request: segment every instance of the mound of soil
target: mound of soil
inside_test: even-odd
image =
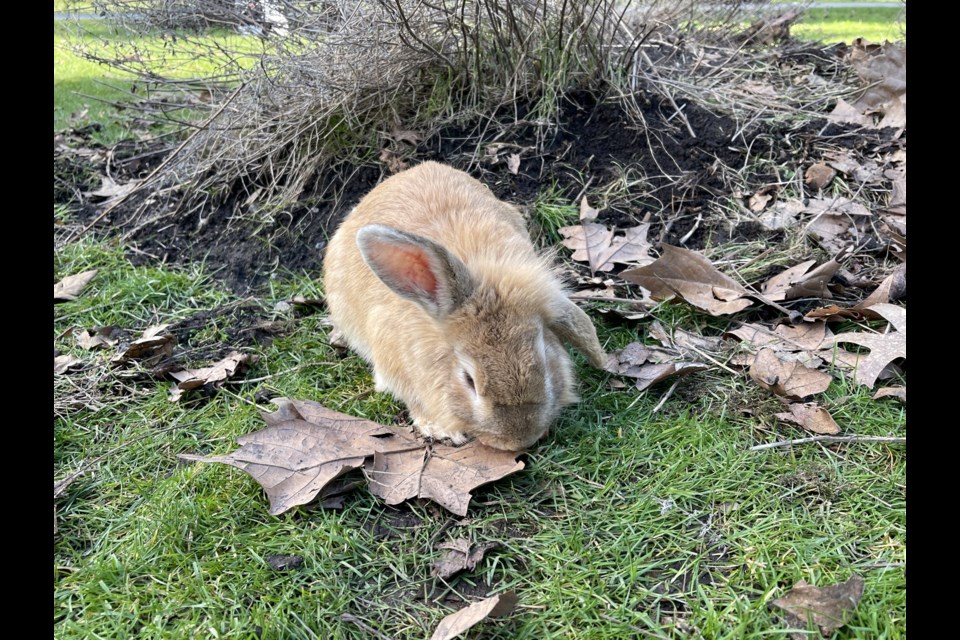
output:
[[[744,130],[734,121],[691,102],[680,103],[686,122],[677,117],[676,108],[652,96],[641,104],[644,126],[634,124],[617,101],[587,91],[568,96],[562,107],[558,127],[551,129],[525,119],[524,108],[492,118],[508,124],[490,128],[490,119],[443,128],[403,155],[406,163],[434,160],[462,168],[487,184],[501,198],[527,209],[549,185],[574,201],[588,189],[593,193],[616,192],[615,200],[607,203],[601,220],[608,224],[629,227],[651,213],[650,239],[694,248],[731,239],[778,239],[777,235],[752,222],[733,227],[711,204],[718,199],[734,197],[723,169],[788,163],[797,168],[829,137],[834,146],[852,145],[867,151],[892,143],[883,132],[849,134],[846,128],[817,121],[800,126],[783,123],[775,128]],[[389,174],[385,164],[373,162],[360,166],[343,166],[317,180],[311,192],[324,195],[304,198],[300,204],[278,214],[259,218],[245,204],[248,196],[239,190],[217,207],[182,212],[175,197],[143,208],[143,196],[131,197],[96,227],[115,226],[139,247],[133,260],[184,263],[202,261],[235,292],[244,293],[256,287],[278,269],[319,277],[326,240],[359,199]],[[77,202],[79,194],[97,188],[99,176],[109,164],[115,177],[144,178],[170,150],[127,141],[108,151],[88,142],[89,133],[78,130],[55,138],[55,202]],[[779,180],[778,176],[740,171],[750,190]],[[518,175],[510,174],[503,159],[506,153],[519,153],[522,162]],[[83,225],[96,218],[99,208],[88,203],[78,211]],[[64,147],[87,149],[82,153],[63,153]]]

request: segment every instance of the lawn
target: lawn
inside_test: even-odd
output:
[[[54,348],[81,359],[80,369],[54,378],[54,478],[74,478],[55,502],[54,618],[56,638],[426,638],[446,614],[487,595],[515,589],[520,605],[506,620],[482,623],[467,638],[785,638],[787,625],[770,604],[801,580],[823,587],[862,574],[865,593],[852,618],[833,638],[898,638],[906,636],[906,451],[902,445],[871,442],[806,444],[753,451],[754,445],[811,435],[772,417],[782,403],[748,379],[718,367],[641,391],[613,386],[614,377],[577,359],[581,401],[566,411],[547,439],[526,455],[524,471],[477,491],[466,519],[424,501],[389,507],[360,487],[338,509],[309,507],[270,517],[264,492],[250,477],[231,467],[183,462],[179,454],[222,454],[234,449],[236,438],[264,426],[258,412],[273,410],[268,397],[313,399],[335,410],[388,424],[403,414],[403,405],[377,391],[361,358],[332,349],[324,310],[287,304],[292,297],[322,298],[320,274],[279,272],[250,294],[236,295],[205,263],[170,265],[92,232],[54,253],[55,279],[91,269],[100,270],[79,299],[54,306]],[[128,341],[156,324],[169,324],[178,336],[181,364],[204,367],[235,345],[259,357],[251,369],[213,393],[197,390],[175,403],[168,399],[171,380],[136,365],[111,366],[112,351],[85,351],[75,344],[78,331],[112,325],[128,331]],[[63,28],[55,22],[54,129],[100,122],[104,143],[129,137],[129,127],[113,108],[85,96],[112,101],[129,95],[100,84],[105,70],[66,49]],[[894,399],[876,401],[846,373],[840,372],[819,399],[848,435],[905,437],[906,408]],[[793,34],[827,40],[899,37],[893,10],[853,10],[857,22],[813,11]],[[771,255],[761,245],[715,242],[704,253],[733,265],[749,281],[787,265],[790,255]],[[432,577],[430,566],[443,552],[437,545],[458,538],[499,544],[475,568],[447,581]],[[543,229],[540,241],[556,245],[558,228],[578,220],[571,196],[544,187],[532,214]],[[659,304],[650,313],[661,324],[719,336],[730,324],[681,304]],[[608,352],[645,337],[650,318],[619,324],[601,319],[590,310]],[[69,206],[56,206],[54,226],[76,224],[80,213]],[[276,556],[297,557],[295,568],[279,570]],[[111,34],[103,24],[89,24],[91,36]],[[113,77],[110,82],[126,89],[131,81]],[[148,37],[137,46],[158,46]]]

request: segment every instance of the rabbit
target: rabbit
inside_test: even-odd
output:
[[[514,451],[528,448],[548,433],[561,408],[577,401],[572,361],[562,343],[569,342],[596,367],[602,367],[606,358],[591,320],[565,294],[549,257],[536,253],[519,210],[495,197],[487,187],[462,171],[434,162],[426,162],[391,176],[367,194],[348,215],[329,242],[324,259],[324,288],[331,322],[348,345],[373,366],[376,390],[389,392],[406,405],[420,435],[436,439],[448,438],[457,446],[471,438],[496,449]]]

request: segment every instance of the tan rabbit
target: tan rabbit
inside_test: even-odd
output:
[[[370,192],[345,219],[330,242],[325,257],[325,291],[332,322],[350,346],[373,365],[376,390],[390,392],[406,404],[418,430],[424,437],[449,438],[458,445],[472,437],[489,446],[506,450],[525,449],[544,436],[564,405],[576,402],[572,361],[561,342],[569,342],[600,368],[605,355],[589,317],[566,297],[548,258],[536,254],[518,209],[497,199],[488,188],[464,172],[433,162],[426,162],[389,178]]]

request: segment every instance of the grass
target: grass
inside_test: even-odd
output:
[[[761,638],[785,636],[783,621],[768,606],[800,579],[822,586],[863,574],[866,590],[853,619],[833,636],[837,639],[905,637],[906,450],[882,444],[810,445],[751,452],[753,444],[808,435],[771,417],[780,403],[741,376],[711,370],[684,379],[656,412],[670,383],[642,392],[609,388],[609,375],[580,366],[582,402],[566,411],[550,438],[528,456],[525,471],[477,492],[468,519],[458,519],[425,502],[388,508],[361,488],[338,510],[303,509],[272,518],[262,491],[246,474],[226,466],[182,464],[178,453],[224,453],[233,449],[235,438],[263,426],[252,401],[258,390],[320,401],[334,409],[387,423],[403,408],[387,395],[376,393],[367,367],[354,354],[342,359],[331,350],[321,314],[293,316],[276,305],[294,294],[318,297],[319,282],[281,276],[241,311],[211,317],[181,343],[188,361],[206,365],[203,355],[239,339],[256,321],[292,321],[292,331],[246,349],[261,357],[246,376],[266,379],[254,384],[229,384],[214,394],[194,392],[175,405],[166,398],[170,381],[110,366],[104,353],[77,349],[68,329],[116,325],[134,332],[239,302],[199,264],[188,268],[132,265],[123,248],[89,239],[62,249],[53,258],[56,278],[93,268],[101,270],[80,299],[55,307],[54,347],[83,359],[83,370],[55,378],[54,478],[85,470],[56,502],[58,530],[54,541],[54,633],[57,638],[369,638],[368,633],[341,618],[347,612],[391,638],[424,638],[452,608],[507,589],[516,589],[521,605],[508,619],[479,626],[467,638]],[[55,128],[70,125],[69,115],[89,106],[88,120],[107,124],[104,135],[117,139],[128,131],[112,111],[76,94],[116,97],[97,83],[104,70],[59,48],[55,23]],[[895,401],[872,401],[871,394],[840,375],[822,399],[847,434],[905,436],[905,409]],[[435,545],[460,536],[503,543],[474,569],[446,582],[430,578],[430,563],[441,555]],[[578,209],[560,194],[546,190],[532,212],[550,245],[559,226],[577,221]],[[663,324],[720,333],[727,320],[700,316],[679,305],[662,305],[654,311]],[[644,325],[599,329],[608,349],[618,348],[642,336]],[[277,572],[265,560],[271,554],[298,555],[305,561],[299,569]],[[758,279],[779,254],[760,264],[738,254],[728,259],[750,265],[741,276]],[[54,210],[55,221],[73,223],[67,207]]]
[[[70,247],[55,262],[57,277],[97,266],[101,271],[81,299],[56,307],[55,346],[86,359],[88,370],[56,379],[58,385],[95,376],[101,410],[73,408],[54,423],[55,478],[59,479],[103,455],[57,502],[59,531],[55,539],[55,636],[62,637],[366,638],[368,634],[339,617],[350,612],[391,638],[424,638],[454,603],[470,602],[489,592],[516,588],[522,605],[507,621],[485,624],[467,638],[622,638],[643,632],[654,637],[760,638],[784,627],[767,605],[801,578],[818,586],[843,581],[856,571],[866,578],[865,594],[854,618],[836,638],[900,638],[905,634],[905,450],[878,444],[748,451],[751,444],[804,435],[770,418],[778,403],[743,379],[706,372],[684,380],[658,413],[653,413],[668,384],[641,394],[607,388],[607,375],[581,367],[583,402],[566,412],[548,441],[531,454],[524,472],[478,492],[468,519],[461,521],[426,503],[387,508],[363,489],[349,497],[343,510],[303,510],[271,518],[262,491],[247,475],[226,466],[180,464],[177,453],[227,453],[236,437],[263,426],[250,402],[258,389],[320,401],[335,409],[388,422],[402,409],[392,398],[372,391],[373,382],[359,357],[336,358],[319,315],[301,317],[292,333],[253,349],[261,358],[248,377],[274,376],[255,385],[230,385],[211,397],[193,396],[173,405],[164,380],[131,381],[111,372],[103,356],[75,350],[65,329],[115,324],[137,331],[157,322],[177,320],[233,299],[201,270],[133,267],[119,251],[90,241]],[[835,383],[824,400],[846,431],[864,435],[904,435],[904,413],[899,403],[870,401],[870,393],[841,380]],[[475,570],[445,583],[428,575],[440,541],[461,536],[502,542]],[[271,319],[275,303],[295,293],[317,294],[317,282],[278,281],[257,304],[260,313]],[[200,351],[234,329],[228,317],[213,331],[198,332],[181,347]],[[690,326],[698,321],[682,306],[665,306],[658,313],[667,325]],[[302,556],[301,569],[275,572],[264,559],[272,553]],[[637,329],[602,329],[609,349],[637,338]],[[303,366],[313,362],[338,362],[332,366]]]
[[[845,42],[850,43],[857,38],[863,38],[872,42],[882,42],[887,39],[892,42],[905,41],[906,19],[905,11],[901,3],[891,3],[891,8],[853,8],[809,9],[801,20],[790,29],[793,36],[803,39],[821,41],[825,43]]]

